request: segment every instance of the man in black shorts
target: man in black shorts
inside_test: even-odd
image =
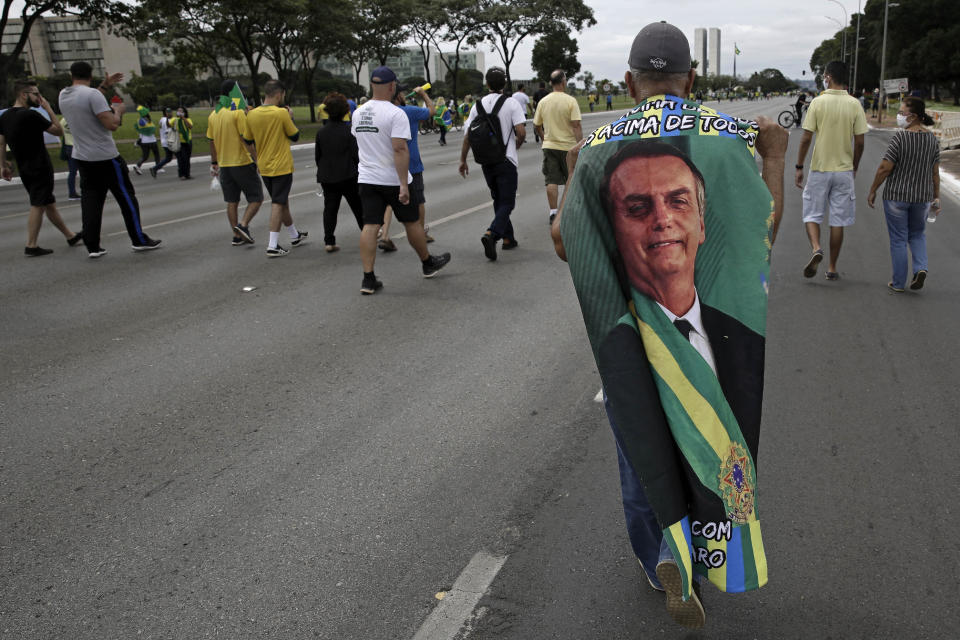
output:
[[[64,222],[55,204],[53,167],[43,139],[44,132],[57,136],[61,135],[62,129],[47,100],[43,98],[34,82],[21,80],[14,84],[16,102],[0,116],[0,169],[3,179],[10,181],[13,173],[6,156],[6,146],[10,145],[24,186],[29,194],[30,210],[28,221],[28,238],[24,253],[30,257],[46,255],[54,251],[38,247],[38,236],[44,213],[64,235],[70,246],[76,246],[82,239],[82,233],[73,233]],[[39,106],[47,112],[49,120],[33,109]]]
[[[401,109],[391,102],[396,93],[397,81],[394,72],[386,66],[375,68],[371,76],[373,97],[355,111],[352,117],[352,131],[357,140],[360,160],[358,182],[363,211],[364,226],[361,235],[360,248],[364,274],[361,291],[364,295],[374,294],[383,285],[374,275],[374,265],[376,254],[377,232],[383,223],[386,207],[390,206],[398,220],[404,224],[409,242],[422,262],[422,271],[425,278],[432,277],[451,260],[449,252],[435,257],[428,252],[424,229],[420,226],[418,207],[411,202],[410,192],[409,153],[407,142],[411,136],[408,118]]]
[[[242,136],[246,128],[246,111],[230,102],[229,94],[236,84],[235,80],[225,80],[221,88],[221,98],[215,111],[209,116],[206,136],[210,140],[211,174],[219,179],[227,209],[228,222],[233,233],[233,246],[255,243],[248,226],[259,210],[263,200],[263,194],[260,177],[255,162],[255,147],[246,144]],[[246,196],[247,204],[242,221],[237,219],[241,192]],[[224,102],[229,102],[229,106],[223,106]]]

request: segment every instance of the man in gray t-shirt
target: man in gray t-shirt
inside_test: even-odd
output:
[[[119,154],[111,133],[120,127],[125,108],[122,102],[116,102],[112,108],[106,99],[106,91],[124,78],[121,73],[108,74],[97,90],[91,87],[92,65],[81,61],[70,66],[72,85],[62,90],[59,97],[59,106],[74,136],[72,156],[77,162],[81,179],[81,205],[83,225],[83,239],[91,258],[99,258],[107,252],[100,245],[103,206],[108,191],[113,194],[120,208],[134,251],[144,251],[158,248],[161,241],[147,236],[142,229],[139,206],[126,163]]]

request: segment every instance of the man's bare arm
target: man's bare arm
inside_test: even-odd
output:
[[[407,176],[409,168],[409,151],[407,145],[406,140],[402,138],[391,138],[395,168],[399,179],[400,187],[399,199],[401,203],[406,204],[409,202],[409,189],[407,181]]]
[[[854,148],[853,167],[854,175],[857,172],[864,149],[864,134],[854,135]]]
[[[516,148],[519,149],[524,142],[526,134],[525,124],[521,124],[515,125],[514,129],[516,137]]]
[[[580,120],[571,121],[571,127],[575,140],[579,141],[583,138],[582,129],[582,124]]]
[[[808,130],[804,130],[800,143],[798,154],[797,165],[803,165],[813,138],[813,133]],[[803,183],[804,173],[802,168],[796,169],[795,180],[795,185],[799,188],[803,188]]]
[[[758,126],[758,134],[756,144],[756,151],[761,154],[762,164],[762,177],[774,200],[773,223],[771,234],[771,244],[775,242],[779,226],[783,215],[784,196],[785,155],[789,138],[788,132],[770,118],[762,116],[757,118]]]

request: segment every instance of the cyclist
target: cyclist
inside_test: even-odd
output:
[[[806,92],[800,92],[799,96],[795,104],[796,116],[795,127],[801,127],[803,112],[807,104],[806,99],[807,95]]]

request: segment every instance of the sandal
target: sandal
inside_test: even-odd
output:
[[[829,281],[834,281],[839,280],[840,277],[838,272],[827,271],[825,274],[825,279]]]
[[[807,278],[811,278],[816,274],[819,263],[822,261],[824,255],[822,249],[813,252],[812,256],[803,271],[803,276]]]

